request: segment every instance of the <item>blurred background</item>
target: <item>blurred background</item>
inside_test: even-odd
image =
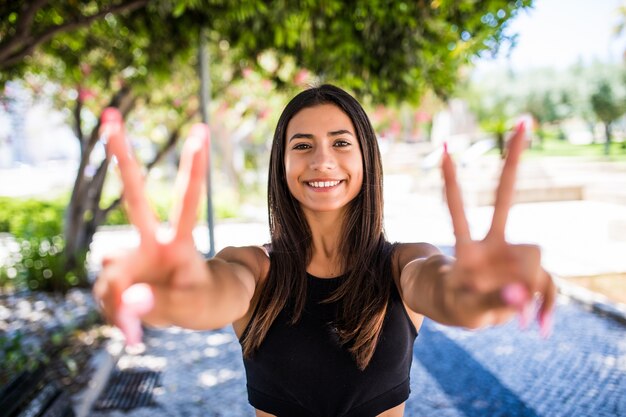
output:
[[[22,371],[36,369],[42,361],[60,357],[55,370],[68,387],[85,388],[80,379],[90,355],[112,337],[95,310],[89,290],[106,250],[136,244],[137,238],[123,211],[120,183],[97,134],[101,112],[110,105],[121,109],[133,150],[145,169],[147,193],[161,219],[167,222],[180,150],[188,128],[196,121],[208,121],[212,131],[210,184],[196,231],[197,247],[208,255],[230,244],[260,244],[268,241],[266,187],[270,143],[277,120],[287,100],[307,86],[329,82],[349,90],[364,104],[377,133],[385,170],[386,228],[390,240],[433,242],[446,250],[454,243],[442,194],[439,161],[444,140],[457,161],[473,234],[479,238],[487,229],[503,152],[510,132],[519,119],[527,120],[530,144],[520,169],[517,194],[508,233],[512,241],[539,243],[543,248],[544,262],[568,291],[588,290],[616,311],[626,311],[626,46],[626,4],[619,0],[415,1],[224,1],[181,0],[0,1],[0,385],[7,387]]]

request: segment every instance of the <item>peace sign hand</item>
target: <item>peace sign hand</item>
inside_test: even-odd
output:
[[[455,314],[473,327],[505,322],[516,312],[520,313],[522,328],[527,326],[535,303],[538,304],[537,318],[539,322],[541,334],[546,338],[551,330],[551,318],[556,296],[556,288],[549,274],[541,267],[539,246],[511,244],[505,240],[505,228],[509,210],[513,202],[515,179],[519,160],[525,144],[525,133],[524,124],[520,123],[511,139],[496,195],[496,199],[491,227],[485,238],[480,241],[472,240],[461,197],[461,191],[456,179],[455,166],[449,154],[444,150],[442,166],[447,202],[450,211],[456,242],[456,262],[449,269],[446,282],[449,305],[453,306]]]
[[[131,222],[138,230],[141,242],[137,248],[106,257],[103,262],[103,268],[94,286],[94,296],[100,303],[106,319],[120,328],[126,337],[127,344],[135,344],[141,341],[140,317],[149,322],[157,324],[162,321],[165,314],[163,300],[171,301],[178,291],[200,285],[206,275],[205,261],[195,248],[192,233],[195,223],[200,194],[205,179],[209,139],[209,128],[203,124],[194,125],[184,146],[177,178],[174,208],[170,217],[171,228],[169,237],[158,232],[159,221],[151,209],[144,192],[143,175],[126,139],[121,115],[117,109],[109,108],[102,113],[100,132],[107,140],[107,155],[116,157],[124,189],[123,194],[126,210]]]

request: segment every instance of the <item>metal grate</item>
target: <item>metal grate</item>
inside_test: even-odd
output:
[[[139,407],[153,406],[156,405],[153,396],[153,389],[160,384],[160,372],[145,370],[118,370],[112,375],[107,387],[95,404],[94,408],[98,410],[109,410],[116,409],[125,411]]]

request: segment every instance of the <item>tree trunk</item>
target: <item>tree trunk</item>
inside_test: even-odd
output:
[[[501,158],[505,158],[505,147],[504,132],[496,132],[497,145],[500,153]]]
[[[104,208],[100,206],[103,188],[109,164],[107,159],[103,160],[94,174],[90,176],[89,156],[98,140],[97,134],[99,125],[93,129],[89,142],[91,146],[86,146],[81,158],[81,162],[68,208],[66,214],[65,237],[66,243],[65,249],[66,259],[66,266],[68,271],[80,268],[98,227],[104,223],[109,213],[120,205],[122,200],[121,196],[114,200],[111,204]],[[189,114],[171,132],[168,140],[155,156],[146,166],[148,172],[175,146],[180,136],[181,128],[198,113],[194,112]],[[111,104],[119,108],[123,115],[126,116],[135,102],[128,89],[117,94]],[[82,284],[86,286],[88,282],[86,276],[81,276]]]
[[[106,175],[108,164],[106,159],[101,162],[97,170],[90,163],[91,154],[99,139],[98,133],[99,127],[99,122],[91,132],[88,140],[82,137],[78,137],[81,143],[81,158],[69,204],[67,208],[64,228],[66,267],[68,271],[78,269],[81,284],[87,284],[86,277],[82,273],[82,262],[97,226],[92,223],[97,219],[102,221],[99,204]],[[123,115],[127,114],[135,103],[130,88],[124,87],[112,98],[110,106],[118,107]],[[82,104],[79,99],[76,105],[77,109],[74,113],[75,117],[76,131],[80,133],[80,108]]]
[[[17,29],[14,33],[10,33],[0,43],[0,70],[6,70],[23,61],[25,57],[33,53],[36,47],[49,41],[57,34],[85,27],[109,14],[129,12],[144,7],[148,4],[148,0],[127,0],[117,4],[106,6],[90,15],[83,15],[46,28],[40,28],[35,21],[35,14],[49,2],[48,0],[36,0],[26,4],[25,8],[18,18]]]
[[[608,156],[610,154],[610,150],[612,138],[611,127],[611,123],[607,122],[604,123],[605,131],[605,139],[604,154]]]

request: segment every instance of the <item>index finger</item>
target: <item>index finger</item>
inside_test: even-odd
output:
[[[445,190],[447,204],[449,209],[452,221],[454,234],[457,242],[471,240],[471,235],[467,219],[464,210],[461,191],[456,178],[456,169],[452,160],[447,150],[447,145],[444,144],[444,150],[442,158],[442,163],[441,167],[443,175]]]
[[[105,135],[107,140],[107,153],[112,154],[116,157],[123,185],[123,196],[126,203],[126,210],[130,220],[138,229],[142,238],[155,234],[157,221],[144,194],[144,185],[143,176],[126,140],[123,125],[122,117],[118,109],[108,108],[102,112],[100,131],[101,135]]]
[[[520,157],[525,147],[525,124],[522,120],[517,126],[514,134],[508,146],[507,155],[502,171],[499,184],[496,193],[496,197],[492,222],[488,235],[504,240],[505,230],[508,214],[514,198],[516,175]]]

